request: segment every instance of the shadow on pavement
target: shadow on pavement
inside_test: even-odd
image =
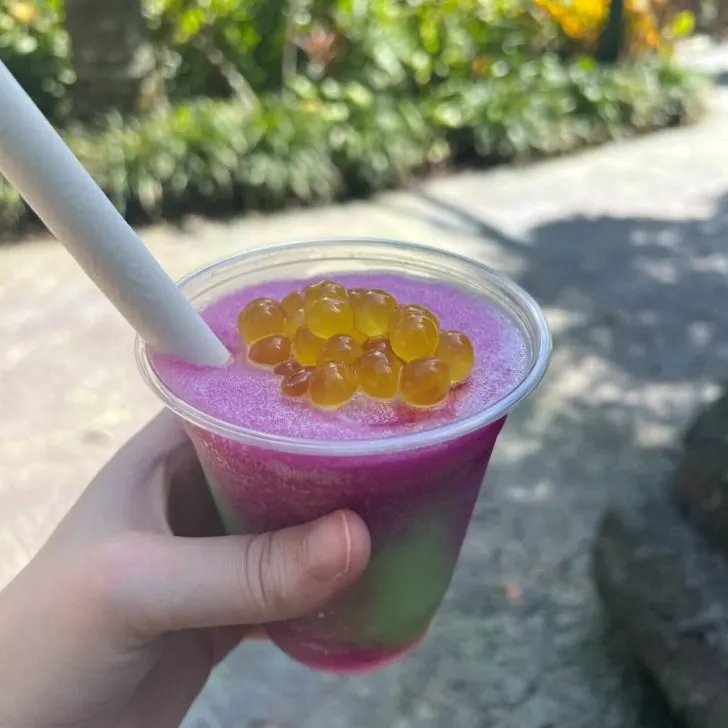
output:
[[[524,264],[518,281],[544,305],[573,313],[577,322],[559,333],[560,342],[600,356],[641,382],[711,381],[722,378],[728,370],[728,194],[719,197],[711,214],[703,218],[677,219],[594,217],[577,216],[558,220],[533,228],[525,239],[516,239],[452,204],[427,193],[416,193],[421,199],[455,219],[458,229],[466,228],[519,256]],[[429,222],[446,230],[450,224],[439,217]]]

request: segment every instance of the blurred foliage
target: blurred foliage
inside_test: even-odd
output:
[[[45,0],[41,2],[17,2],[0,0],[0,58],[21,83],[45,114],[55,120],[66,117],[69,102],[68,88],[75,78],[69,60],[68,38],[62,26],[62,0]]]
[[[702,33],[709,35],[718,40],[724,40],[728,38],[728,0],[680,0],[681,4],[685,6],[684,9],[691,11],[695,18],[696,30]]]
[[[242,76],[257,92],[276,90],[281,86],[281,60],[285,45],[287,0],[153,0],[146,0],[145,6],[151,29],[166,62],[171,98],[188,98],[194,96],[220,96],[235,91],[234,75]]]
[[[62,0],[0,0],[0,55],[54,123],[61,127],[72,148],[117,206],[138,221],[178,216],[193,211],[212,213],[320,203],[403,184],[416,175],[455,164],[483,164],[561,153],[582,146],[683,121],[698,111],[702,81],[679,68],[668,56],[673,38],[690,31],[690,14],[675,13],[655,26],[658,38],[642,28],[634,42],[637,0],[628,0],[621,61],[606,67],[594,61],[594,51],[607,14],[605,0],[146,0],[145,13],[173,106],[153,120],[110,118],[100,129],[83,129],[71,116],[68,89],[74,80],[62,18]],[[0,184],[0,231],[11,232],[32,218],[11,188]]]
[[[694,14],[687,10],[676,11],[668,0],[618,0],[624,3],[623,55],[634,59],[655,51],[670,53],[674,41],[692,33],[695,23]],[[558,23],[564,34],[582,46],[584,50],[595,51],[610,10],[610,0],[533,0],[536,4]]]
[[[512,65],[526,60],[553,46],[557,42],[558,28],[546,18],[538,17],[530,3],[519,0],[424,0],[417,2],[392,2],[388,0],[338,0],[332,3],[316,2],[312,6],[309,32],[326,30],[336,39],[327,73],[337,78],[355,77],[377,89],[406,85],[408,89],[429,92],[434,84],[457,78],[474,80],[500,59],[507,59]],[[305,70],[311,77],[321,73],[321,60],[309,51],[306,55]]]

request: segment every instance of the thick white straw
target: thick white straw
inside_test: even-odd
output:
[[[157,350],[179,357],[191,363],[220,366],[228,360],[229,353],[89,175],[4,65],[0,61],[0,171],[35,211],[48,228],[69,251],[89,276],[146,342]]]

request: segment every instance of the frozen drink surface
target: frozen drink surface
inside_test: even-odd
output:
[[[234,356],[234,362],[226,369],[198,367],[164,357],[155,357],[155,366],[169,388],[189,404],[217,418],[261,432],[292,437],[328,440],[360,440],[401,435],[435,427],[476,413],[511,391],[522,378],[529,359],[525,337],[507,314],[481,297],[445,284],[389,275],[348,275],[335,278],[348,288],[380,288],[393,294],[401,304],[418,303],[427,306],[439,317],[442,330],[456,329],[467,333],[474,346],[476,363],[468,381],[452,392],[444,407],[434,410],[414,410],[402,404],[381,402],[358,397],[337,411],[316,409],[306,401],[281,397],[279,379],[244,362],[244,348],[237,330],[237,316],[247,303],[258,297],[270,297],[280,301],[288,292],[303,289],[310,281],[272,282],[241,290],[216,301],[203,310],[204,318]]]
[[[171,392],[191,406],[215,418],[263,434],[331,443],[330,452],[268,447],[225,437],[188,422],[188,428],[228,531],[252,534],[304,522],[340,508],[351,508],[363,518],[372,533],[371,563],[358,583],[313,615],[268,626],[272,638],[286,653],[310,667],[343,673],[374,669],[397,659],[420,641],[447,590],[495,441],[505,418],[459,436],[422,447],[388,450],[387,438],[424,432],[478,413],[513,390],[524,379],[532,357],[523,328],[494,301],[446,283],[391,274],[350,274],[328,277],[349,288],[380,288],[394,295],[400,304],[417,303],[428,307],[438,316],[442,330],[457,329],[469,335],[475,352],[475,364],[468,381],[452,390],[445,405],[433,410],[415,410],[400,402],[380,402],[358,396],[336,411],[320,410],[307,401],[283,397],[278,377],[248,364],[237,329],[237,314],[254,298],[271,297],[277,300],[317,279],[265,282],[227,294],[204,307],[202,315],[234,357],[226,369],[199,367],[161,355],[152,355],[153,366]],[[343,455],[336,448],[352,441],[377,441],[369,454]]]

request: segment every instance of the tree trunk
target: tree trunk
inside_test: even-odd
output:
[[[622,50],[624,38],[624,0],[610,0],[608,15],[600,37],[598,41],[595,56],[599,62],[609,64],[614,64],[619,60]]]
[[[96,119],[112,111],[117,111],[123,115],[148,113],[164,103],[164,90],[153,48],[148,37],[140,0],[65,0],[66,25],[70,38],[72,60],[77,79],[74,89],[74,111],[77,118],[84,121]]]

